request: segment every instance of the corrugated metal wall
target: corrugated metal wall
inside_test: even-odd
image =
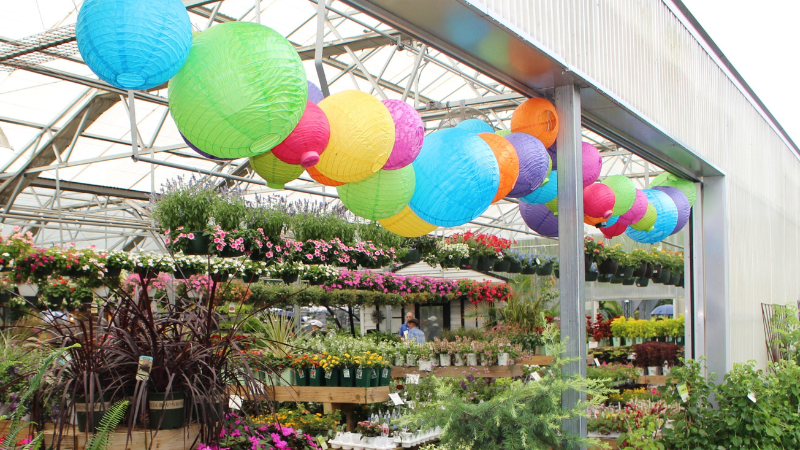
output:
[[[764,363],[766,356],[759,303],[795,303],[800,297],[800,162],[792,151],[666,4],[657,0],[479,0],[487,7],[553,52],[569,65],[586,74],[725,172],[729,191],[730,321],[732,357],[734,362],[756,359]],[[772,45],[791,45],[777,42]]]

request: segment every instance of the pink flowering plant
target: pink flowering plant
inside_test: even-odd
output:
[[[384,434],[388,434],[389,430],[387,426],[380,423],[367,420],[367,421],[358,422],[355,431],[365,437],[378,437]]]
[[[33,251],[33,236],[30,231],[23,233],[19,226],[14,226],[12,234],[3,236],[0,239],[0,258],[6,263],[10,260],[16,259]]]
[[[16,260],[14,275],[17,284],[24,283],[28,280],[40,280],[45,278],[53,272],[56,258],[53,254],[43,249],[35,249],[30,253]]]
[[[312,437],[297,430],[276,423],[262,424],[255,423],[250,418],[231,413],[226,414],[217,441],[212,443],[199,444],[198,450],[267,450],[275,449],[286,450],[315,450],[319,449]]]
[[[368,271],[349,270],[345,269],[340,272],[338,279],[327,285],[327,290],[340,289],[352,289],[365,290],[404,295],[409,294],[432,294],[440,296],[445,296],[458,293],[456,280],[417,276],[405,276],[392,273],[379,273]]]

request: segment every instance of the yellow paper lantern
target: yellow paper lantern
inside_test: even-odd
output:
[[[406,206],[401,212],[389,218],[377,221],[390,231],[404,237],[416,237],[424,235],[436,230],[437,226],[431,224],[423,220],[413,212],[409,206]]]
[[[275,189],[283,189],[286,183],[299,177],[305,169],[301,166],[286,163],[277,158],[272,151],[268,151],[259,155],[250,158],[250,164],[257,174],[266,180],[268,187]]]
[[[347,183],[360,181],[369,177],[383,167],[391,154],[395,139],[395,125],[391,115],[385,105],[371,95],[358,91],[343,91],[330,96],[319,103],[319,107],[324,111],[329,121],[331,134],[328,145],[315,168],[326,177],[339,182]]]

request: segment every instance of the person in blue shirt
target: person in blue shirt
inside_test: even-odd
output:
[[[399,332],[399,334],[401,338],[405,338],[405,332],[408,331],[408,326],[407,324],[408,320],[415,318],[413,312],[408,311],[406,314],[406,323],[402,324],[401,325]]]
[[[407,335],[406,339],[409,341],[414,340],[420,344],[425,344],[425,335],[423,331],[418,327],[419,323],[417,319],[413,318],[407,321],[408,327]]]

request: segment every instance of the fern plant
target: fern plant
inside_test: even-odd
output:
[[[96,432],[86,446],[84,450],[104,450],[108,447],[111,434],[115,432],[116,428],[122,420],[129,403],[126,399],[115,403],[104,413]]]

